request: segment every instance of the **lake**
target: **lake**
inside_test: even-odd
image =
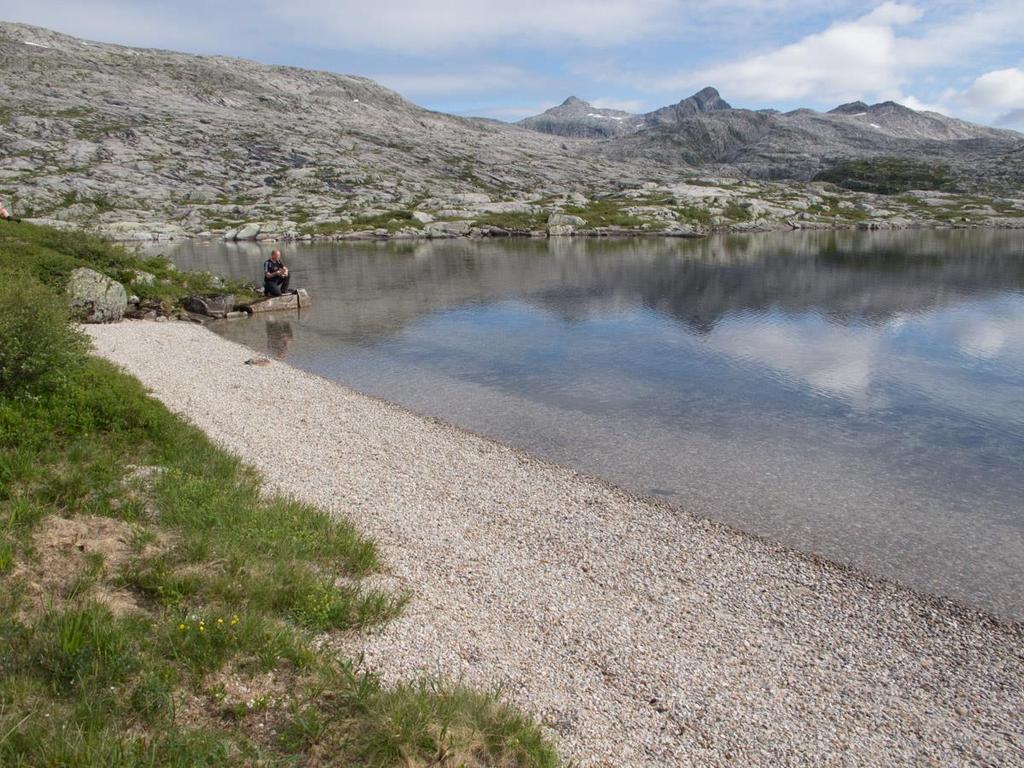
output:
[[[308,287],[316,306],[300,313],[213,323],[214,332],[355,389],[390,400],[750,532],[1007,617],[1024,619],[1024,231],[914,231],[762,234],[701,239],[570,239],[341,243],[283,246],[294,285]],[[164,249],[179,267],[256,280],[272,246],[188,243]]]

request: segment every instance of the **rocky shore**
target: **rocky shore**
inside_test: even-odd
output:
[[[384,545],[390,571],[387,583],[414,593],[405,615],[365,642],[366,661],[392,680],[425,671],[503,689],[558,735],[564,756],[585,766],[792,765],[1009,765],[1024,762],[1020,712],[1024,710],[1024,628],[750,537],[340,386],[275,361],[262,367],[243,364],[253,353],[192,324],[136,322],[87,327],[98,354],[122,365],[167,404],[262,472],[272,487],[347,515]],[[272,390],[276,409],[258,406]]]
[[[711,177],[671,184],[645,184],[610,195],[591,198],[575,192],[552,198],[522,195],[512,199],[495,199],[486,193],[457,193],[428,198],[408,207],[357,207],[343,214],[318,215],[304,220],[248,218],[243,224],[215,230],[151,221],[98,221],[87,227],[115,241],[138,242],[192,239],[238,242],[321,241],[506,237],[607,237],[640,236],[699,237],[717,233],[815,229],[896,230],[918,228],[1024,228],[1024,197],[983,198],[939,191],[916,191],[897,196],[848,191],[828,183],[771,182]],[[78,228],[74,222],[39,217],[31,222],[61,228]],[[258,217],[260,210],[238,206],[235,217]]]

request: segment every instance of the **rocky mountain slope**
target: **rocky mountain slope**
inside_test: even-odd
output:
[[[26,214],[70,217],[111,212],[144,218],[155,212],[195,228],[238,216],[235,208],[310,218],[331,215],[341,206],[402,205],[430,196],[470,191],[502,197],[526,194],[555,195],[582,188],[616,188],[620,180],[668,177],[656,164],[599,157],[555,138],[491,120],[461,118],[424,110],[368,79],[218,57],[208,57],[95,43],[24,25],[2,23],[0,35],[0,192]]]
[[[708,87],[678,103],[641,115],[619,110],[600,108],[576,97],[571,97],[561,104],[548,110],[541,114],[523,119],[517,124],[535,131],[573,138],[611,138],[629,135],[653,127],[673,126],[682,120],[717,110],[728,110],[732,107],[723,100],[716,89]]]
[[[91,226],[118,237],[214,234],[243,239],[280,236],[440,236],[517,231],[559,234],[631,230],[694,233],[715,229],[873,225],[895,228],[918,222],[998,223],[1018,216],[1024,173],[1024,137],[890,104],[849,104],[823,115],[806,109],[788,113],[734,109],[711,88],[645,116],[595,108],[576,98],[520,125],[447,115],[423,109],[368,79],[222,57],[199,56],[90,42],[27,25],[0,22],[0,196],[20,216]],[[858,196],[811,180],[825,171],[831,180],[862,192],[925,189],[990,194],[963,200]],[[908,169],[892,165],[892,158],[912,158],[917,166]],[[895,174],[899,183],[880,186],[876,177]],[[868,161],[868,167],[845,167],[849,159]]]
[[[523,120],[518,124],[534,130],[566,137],[613,138],[617,141],[603,142],[596,151],[609,158],[654,157],[666,165],[714,166],[719,173],[767,179],[810,179],[844,161],[854,158],[908,157],[949,169],[966,186],[973,189],[1020,186],[1024,178],[1017,154],[1024,148],[1024,134],[977,125],[932,112],[920,112],[892,102],[868,105],[860,101],[842,105],[824,114],[805,108],[789,112],[735,109],[710,86],[672,106],[641,115],[597,110],[578,98],[543,113]]]

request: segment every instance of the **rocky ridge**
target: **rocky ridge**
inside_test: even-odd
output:
[[[695,236],[712,231],[803,227],[1016,226],[1024,222],[1024,137],[890,105],[845,105],[826,115],[802,109],[788,114],[734,109],[711,88],[644,116],[596,108],[571,98],[547,117],[608,126],[605,139],[575,138],[489,120],[457,117],[424,110],[368,79],[221,57],[200,56],[96,43],[21,24],[0,23],[0,195],[19,216],[59,226],[85,226],[122,240],[197,237],[249,240],[361,238],[658,233]],[[829,163],[848,156],[872,158],[907,155],[948,166],[957,194],[939,189],[883,196],[812,181]]]

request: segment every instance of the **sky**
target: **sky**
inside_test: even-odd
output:
[[[1024,130],[1024,0],[939,0],[935,2],[852,2],[845,0],[443,0],[422,3],[409,0],[179,0],[0,0],[0,20],[28,22],[92,40],[199,53],[239,56],[271,64],[283,64],[372,77],[426,108],[513,121],[545,110],[573,94],[598,106],[642,112],[675,102],[710,84],[735,107],[830,109],[843,102],[893,100],[918,109],[930,109],[972,121]]]

